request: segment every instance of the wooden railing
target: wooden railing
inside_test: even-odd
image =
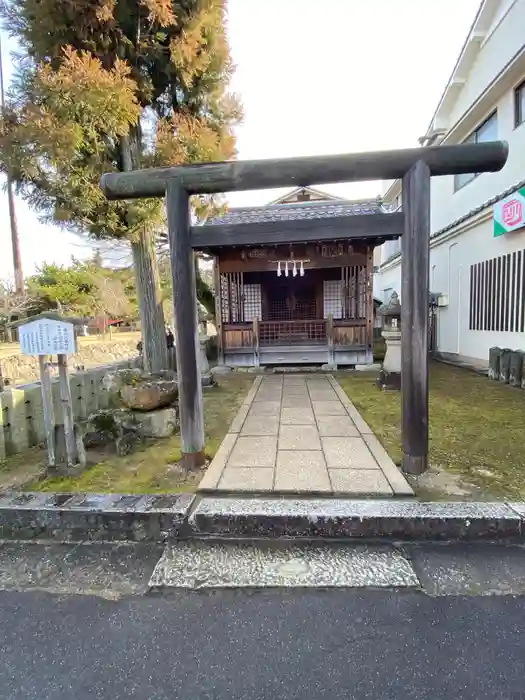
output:
[[[259,327],[259,343],[261,347],[267,347],[283,345],[297,345],[326,344],[327,340],[326,320],[314,320],[272,321],[260,321],[258,325]]]

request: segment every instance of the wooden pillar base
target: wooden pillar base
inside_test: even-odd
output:
[[[190,453],[182,453],[181,463],[183,467],[186,472],[194,471],[201,468],[205,463],[205,453],[202,449],[202,451]]]
[[[404,473],[415,475],[419,475],[423,473],[427,470],[428,466],[428,460],[426,455],[419,456],[415,456],[404,454],[402,462],[402,469]]]

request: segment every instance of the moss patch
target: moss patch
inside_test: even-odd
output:
[[[473,487],[481,498],[525,499],[525,391],[492,381],[471,371],[436,362],[431,364],[430,384],[429,455],[431,469],[436,472],[446,472],[467,486],[467,493]],[[343,388],[397,465],[401,463],[400,393],[382,393],[375,385],[375,374],[360,373],[346,374],[340,373],[337,378]],[[422,487],[418,495],[429,497]],[[417,491],[419,482],[420,477],[413,482]]]
[[[180,446],[180,435],[168,439],[146,442],[138,447],[129,455],[121,457],[114,454],[101,456],[100,460],[77,477],[46,478],[25,483],[24,488],[28,490],[87,492],[145,493],[186,492],[195,490],[204,473],[200,472],[184,477],[177,464],[181,457]],[[220,377],[220,384],[204,394],[206,450],[209,459],[214,456],[242,402],[253,382],[253,378],[248,375],[233,374]],[[28,453],[10,458],[0,465],[0,488],[4,488],[3,483],[5,479],[14,477],[14,471],[28,471]],[[45,451],[33,452],[29,478],[33,478],[45,468]]]

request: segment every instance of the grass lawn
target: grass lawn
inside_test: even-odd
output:
[[[204,472],[192,473],[187,479],[182,475],[177,463],[181,459],[179,434],[171,438],[145,443],[127,456],[121,457],[114,454],[102,454],[100,460],[77,477],[39,479],[37,475],[43,472],[46,462],[46,452],[35,448],[29,452],[11,457],[0,463],[0,488],[19,488],[22,483],[25,490],[37,490],[70,492],[83,491],[91,492],[142,493],[180,492],[194,491]],[[254,380],[253,375],[233,374],[219,377],[219,385],[204,393],[206,445],[207,456],[213,458],[232,421]]]
[[[487,500],[494,498],[525,499],[525,391],[495,382],[468,370],[435,362],[431,364],[430,387],[430,469],[428,474],[414,479],[413,483],[420,497],[437,497],[451,494],[440,492],[439,484],[456,484],[456,494]],[[365,373],[340,373],[337,378],[341,385],[396,463],[401,463],[400,422],[400,393],[383,393],[374,384],[375,376]],[[439,475],[432,481],[432,475]]]

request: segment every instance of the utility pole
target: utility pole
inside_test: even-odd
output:
[[[23,295],[25,290],[21,259],[20,247],[15,207],[14,193],[12,179],[9,170],[7,172],[7,193],[10,223],[11,236],[15,286],[16,294]],[[5,106],[5,98],[1,42],[1,36],[0,38],[0,94],[2,115],[4,114]]]

